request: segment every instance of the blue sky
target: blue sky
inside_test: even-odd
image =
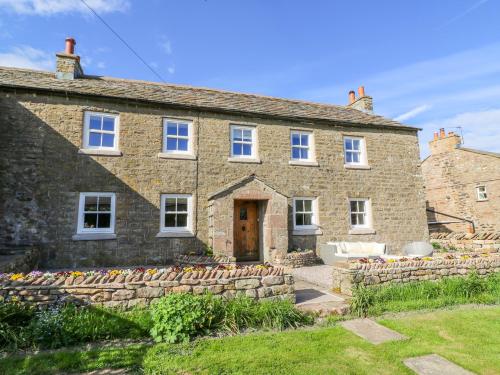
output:
[[[498,24],[500,0],[388,1],[284,1],[184,0],[180,1],[86,0],[167,82],[186,84],[338,104],[346,104],[348,91],[362,85],[374,99],[375,112],[424,129],[420,134],[422,157],[428,154],[427,142],[439,127],[457,131],[453,127],[462,126],[466,147],[500,152],[500,28]],[[0,0],[0,65],[16,66],[48,70],[54,70],[54,53],[63,49],[65,36],[73,36],[77,40],[76,51],[82,58],[85,73],[157,81],[156,77],[98,20],[77,0]]]

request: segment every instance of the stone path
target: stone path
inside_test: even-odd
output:
[[[310,284],[313,284],[327,290],[331,290],[333,283],[333,271],[332,266],[326,265],[316,265],[318,266],[300,267],[291,270],[295,280],[305,281]]]
[[[348,304],[341,295],[330,292],[326,288],[300,280],[295,280],[296,298],[296,306],[300,309],[306,311],[314,311],[323,316],[333,314],[345,315],[348,311]]]
[[[379,344],[384,343],[390,341],[399,340],[403,340],[407,338],[407,337],[397,332],[383,326],[370,319],[357,319],[345,321],[340,323],[344,328],[363,338],[373,344]]]
[[[404,360],[404,364],[419,375],[473,375],[473,373],[459,366],[436,354],[432,354],[423,356],[411,358]]]

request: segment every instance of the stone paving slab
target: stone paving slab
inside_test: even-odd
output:
[[[292,269],[292,273],[296,281],[301,280],[313,284],[317,285],[329,291],[333,286],[333,267],[328,265],[318,265],[316,266],[301,267]]]
[[[418,357],[410,358],[403,361],[405,365],[419,375],[473,375],[473,373],[459,366],[436,354],[427,355]]]
[[[333,314],[345,315],[349,310],[349,305],[341,295],[331,292],[326,289],[314,284],[309,283],[302,280],[298,280],[295,282],[296,294],[296,306],[303,311],[309,311],[319,313],[320,316],[327,316]]]
[[[340,323],[344,328],[363,338],[373,344],[379,344],[384,343],[390,341],[399,340],[403,340],[407,338],[407,337],[397,332],[383,326],[370,319],[358,319],[350,320]]]

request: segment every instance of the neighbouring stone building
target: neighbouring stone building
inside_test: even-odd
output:
[[[184,86],[84,75],[74,51],[74,40],[67,39],[66,52],[57,54],[56,73],[0,67],[0,244],[2,248],[35,245],[42,249],[42,265],[49,267],[101,266],[166,263],[178,254],[201,251],[211,246],[215,254],[233,257],[239,260],[270,260],[274,254],[297,248],[314,250],[327,241],[379,241],[387,244],[389,252],[397,253],[406,242],[428,239],[423,182],[420,169],[417,129],[373,114],[371,98],[360,87],[358,99],[351,91],[349,105],[331,105]]]
[[[461,146],[461,137],[450,131],[447,136],[443,128],[439,132],[435,132],[433,141],[429,142],[431,155],[422,162],[422,171],[425,184],[429,230],[433,232],[500,232],[500,154],[467,148]]]

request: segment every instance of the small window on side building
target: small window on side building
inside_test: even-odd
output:
[[[484,201],[488,200],[487,192],[486,191],[486,187],[483,185],[476,187],[477,200],[480,201]]]

